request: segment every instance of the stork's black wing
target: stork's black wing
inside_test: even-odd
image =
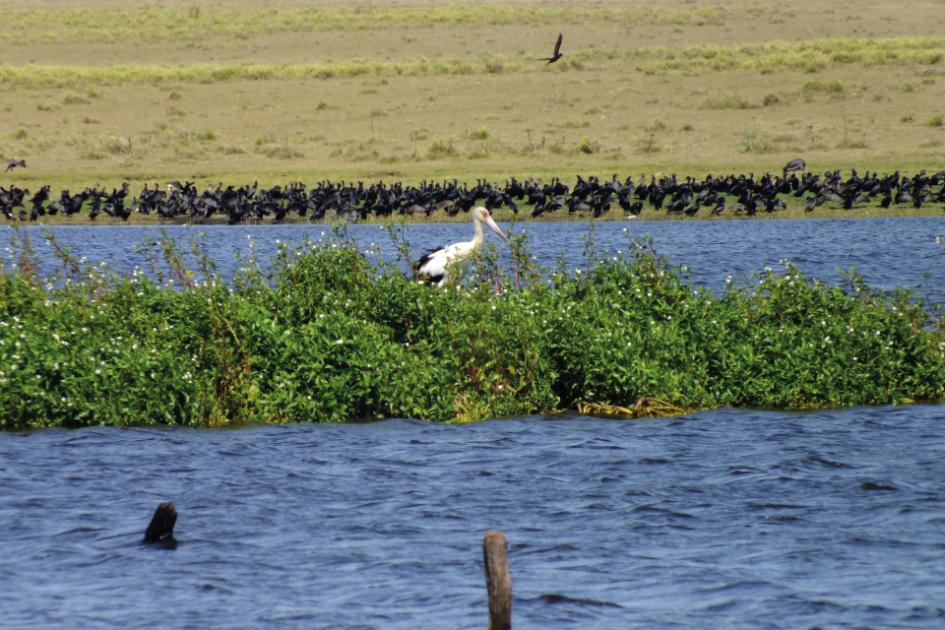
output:
[[[414,270],[416,274],[421,274],[421,280],[432,285],[438,285],[443,280],[444,276],[443,272],[431,274],[427,271],[422,271],[423,267],[437,254],[446,248],[446,246],[433,249],[424,254],[415,265]]]
[[[425,253],[416,263],[416,269],[419,269],[431,260],[433,256],[442,250],[446,248],[445,244],[444,246],[434,248]]]

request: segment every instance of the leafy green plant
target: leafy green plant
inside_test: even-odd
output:
[[[44,276],[26,232],[16,231],[11,245],[17,254],[0,269],[0,423],[6,429],[55,426],[179,424],[200,426],[409,417],[463,422],[588,405],[632,407],[642,399],[658,399],[681,409],[736,405],[795,409],[945,399],[945,327],[910,292],[875,292],[853,272],[838,286],[807,278],[793,265],[730,283],[718,294],[692,285],[686,269],[672,266],[645,241],[632,242],[624,252],[599,260],[592,232],[586,237],[586,265],[576,271],[539,269],[527,248],[526,234],[510,231],[512,264],[505,269],[495,248],[483,248],[471,277],[447,290],[422,285],[402,272],[409,259],[409,245],[393,227],[390,234],[400,245],[403,260],[373,263],[341,225],[327,240],[281,246],[270,265],[260,265],[252,240],[239,259],[236,277],[224,283],[198,237],[185,246],[163,235],[139,248],[150,271],[116,274],[101,265],[79,260],[48,234],[59,268]]]
[[[452,140],[438,139],[432,142],[427,152],[428,158],[434,160],[456,155],[457,151],[453,144]]]

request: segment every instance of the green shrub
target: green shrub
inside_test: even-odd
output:
[[[845,90],[844,84],[837,80],[812,80],[805,83],[802,90],[805,94],[811,94],[820,93],[836,95],[844,94]]]
[[[87,98],[78,94],[67,94],[62,101],[64,105],[73,105],[77,104],[82,105],[90,104],[92,102]]]
[[[215,276],[212,262],[195,244],[196,270],[184,267],[181,248],[164,237],[151,257],[155,275],[115,275],[77,261],[56,244],[63,271],[43,278],[27,239],[16,234],[17,266],[0,270],[0,421],[5,429],[57,426],[178,424],[202,426],[409,417],[456,422],[545,412],[592,403],[627,407],[648,396],[688,409],[734,405],[797,409],[943,399],[945,395],[945,332],[907,291],[875,292],[854,275],[837,287],[806,278],[793,266],[727,285],[719,294],[693,286],[684,270],[673,268],[644,243],[578,272],[535,270],[522,237],[512,237],[513,269],[500,268],[495,249],[485,248],[474,272],[461,287],[444,290],[419,284],[392,265],[373,263],[342,232],[329,242],[282,248],[269,268],[261,268],[250,250],[230,284]]]
[[[584,137],[580,142],[577,147],[579,152],[586,154],[593,154],[599,150],[599,145],[588,138]]]
[[[432,160],[441,159],[447,157],[456,156],[457,151],[453,144],[452,140],[438,139],[431,143],[427,153],[428,158]]]
[[[733,94],[724,94],[704,100],[700,107],[701,109],[722,110],[740,110],[751,109],[757,107],[744,97]]]
[[[303,153],[295,149],[288,146],[277,146],[275,147],[266,147],[258,150],[259,153],[267,157],[277,159],[292,159],[305,157]]]

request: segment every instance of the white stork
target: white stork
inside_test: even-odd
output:
[[[443,287],[451,281],[457,281],[463,274],[474,254],[481,247],[483,240],[483,231],[482,226],[484,222],[500,237],[508,244],[509,240],[492,218],[488,210],[483,207],[476,207],[471,210],[474,228],[474,235],[472,240],[455,243],[429,251],[417,262],[417,271],[426,281],[439,287]]]

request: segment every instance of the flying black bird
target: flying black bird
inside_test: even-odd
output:
[[[7,161],[7,166],[4,172],[7,172],[17,167],[21,167],[25,168],[26,164],[25,160],[21,159],[15,159],[9,158]]]
[[[553,63],[558,60],[563,56],[560,52],[561,47],[563,38],[563,34],[559,33],[555,46],[554,51],[552,56],[548,58],[544,58],[541,60],[546,60],[549,64]]]

